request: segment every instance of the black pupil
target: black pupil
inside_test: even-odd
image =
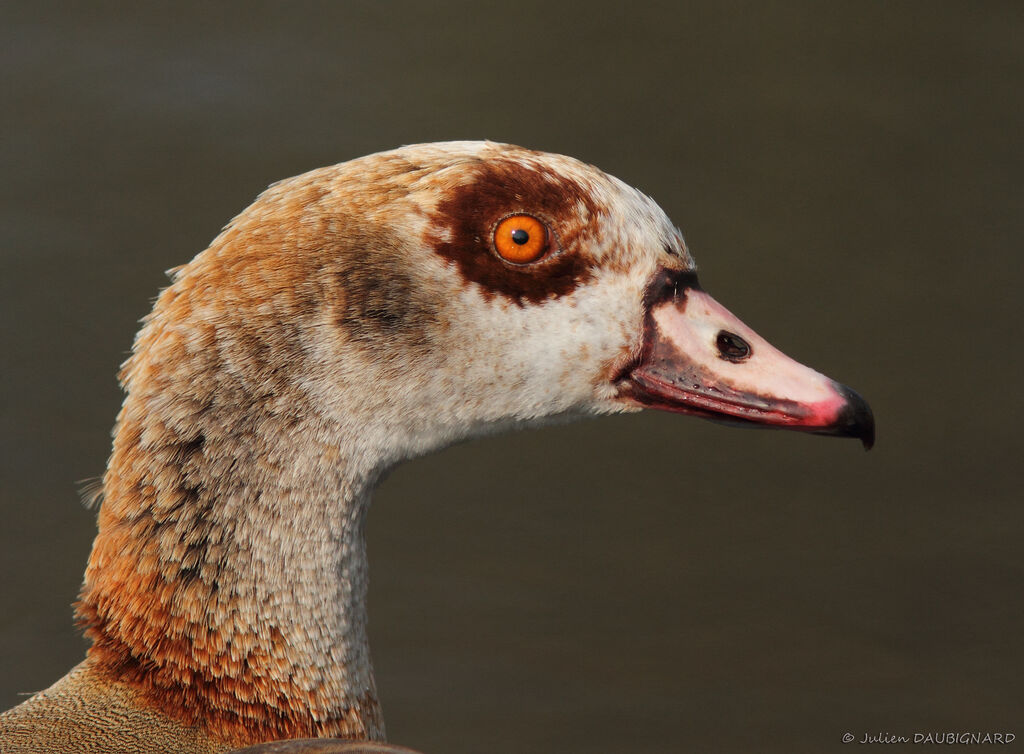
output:
[[[511,236],[512,241],[518,245],[523,245],[528,242],[530,237],[528,232],[525,230],[520,228],[512,231]]]
[[[741,337],[733,333],[723,330],[718,333],[716,340],[717,347],[722,357],[731,361],[739,361],[745,359],[750,355],[751,349],[748,343]]]

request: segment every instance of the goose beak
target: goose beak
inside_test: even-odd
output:
[[[622,374],[618,383],[621,399],[641,405],[739,425],[792,429],[827,435],[859,438],[867,450],[874,444],[874,420],[870,407],[858,393],[799,363],[780,352],[701,289],[694,273],[662,270],[647,289],[644,339],[640,356]]]

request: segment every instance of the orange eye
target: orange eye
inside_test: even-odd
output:
[[[494,244],[499,255],[508,262],[519,264],[526,264],[539,260],[548,249],[548,232],[544,224],[536,218],[525,214],[516,214],[508,217],[499,222],[494,232]]]

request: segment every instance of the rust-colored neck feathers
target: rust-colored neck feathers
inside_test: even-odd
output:
[[[151,705],[232,745],[284,737],[333,736],[377,739],[383,736],[365,630],[366,562],[361,528],[374,468],[344,450],[347,430],[325,414],[317,400],[316,333],[327,313],[321,303],[337,284],[310,251],[331,240],[332,230],[302,214],[328,192],[315,180],[286,192],[270,190],[256,207],[241,217],[162,294],[120,376],[128,393],[119,418],[99,516],[99,528],[76,612],[92,644],[89,661],[115,678],[135,685]],[[298,251],[283,257],[282,247]]]

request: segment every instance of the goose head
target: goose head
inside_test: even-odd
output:
[[[290,274],[251,276],[254,285],[239,292],[235,314],[255,336],[280,327],[264,315],[276,300],[294,298],[296,287],[317,284],[317,295],[301,303],[308,331],[299,336],[303,358],[288,360],[289,378],[302,381],[330,417],[344,425],[355,425],[377,462],[385,466],[469,436],[565,417],[635,411],[647,406],[743,425],[759,425],[860,438],[868,448],[873,440],[873,424],[868,406],[855,392],[784,356],[702,290],[682,235],[652,199],[602,171],[570,158],[483,141],[410,146],[277,183],[229,228],[229,234],[289,237],[258,246],[253,264],[273,270],[304,267]],[[210,279],[210,265],[225,266],[223,259],[200,257],[182,272],[175,288]],[[242,262],[237,243],[231,243],[234,264]]]
[[[516,426],[653,407],[728,422],[857,437],[870,446],[874,428],[868,406],[856,393],[782,355],[702,290],[682,235],[652,200],[613,177],[574,159],[485,141],[414,145],[321,169],[274,184],[228,225],[206,250],[177,271],[147,317],[120,375],[126,392],[106,473],[95,541],[76,611],[92,643],[86,661],[53,688],[0,719],[0,733],[40,740],[34,724],[50,714],[79,731],[78,746],[99,751],[130,740],[124,720],[154,720],[205,752],[286,737],[384,738],[366,635],[367,564],[362,528],[371,488],[393,464],[468,437]]]

